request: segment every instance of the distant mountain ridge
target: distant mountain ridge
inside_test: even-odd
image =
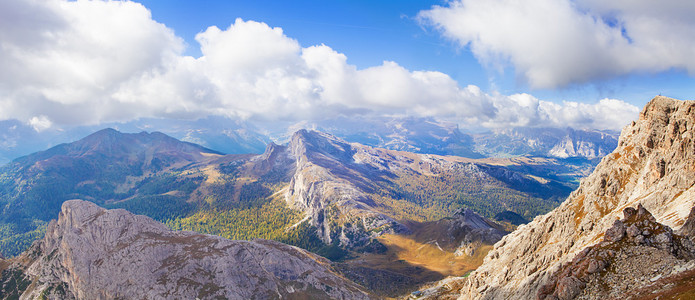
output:
[[[329,120],[294,124],[244,121],[212,116],[203,119],[193,120],[141,119],[127,122],[103,124],[98,126],[79,126],[62,129],[49,128],[38,132],[30,126],[15,120],[0,121],[0,165],[13,159],[63,143],[70,142],[104,127],[112,127],[124,132],[159,131],[183,141],[191,142],[227,154],[261,153],[269,141],[287,142],[295,131],[302,128],[319,130],[342,138],[350,142],[355,142],[370,146],[395,150],[430,154],[463,156],[470,158],[495,157],[510,157],[527,155],[562,158],[577,157],[592,159],[599,158],[613,150],[617,144],[618,132],[563,128],[534,128],[526,127],[503,129],[474,133],[467,132],[454,123],[428,118],[402,117],[341,117]],[[287,128],[294,128],[290,133]]]
[[[176,159],[191,161],[198,159],[204,153],[222,155],[219,152],[191,143],[181,141],[159,132],[142,132],[135,134],[122,133],[111,128],[107,128],[96,132],[84,138],[73,143],[59,145],[44,151],[18,158],[15,162],[20,164],[27,161],[49,160],[58,156],[76,157],[83,158],[102,155],[117,159],[132,160],[145,156],[149,162],[157,156],[170,156],[174,155]]]
[[[614,150],[617,146],[619,133],[610,131],[588,130],[578,130],[570,128],[561,129],[557,128],[512,128],[492,131],[492,132],[475,135],[475,150],[486,156],[514,156],[523,155],[544,156],[561,158],[578,157],[593,159],[601,158]]]
[[[509,128],[473,133],[462,131],[456,123],[439,121],[431,118],[397,117],[372,119],[364,117],[350,119],[343,118],[318,122],[309,127],[335,135],[349,141],[376,147],[410,152],[461,156],[471,158],[494,157],[535,156],[564,158],[578,157],[589,159],[601,158],[612,151],[617,145],[619,133],[614,131],[565,128],[546,128],[524,127]]]
[[[380,148],[402,151],[442,155],[452,155],[473,158],[483,158],[481,154],[473,150],[474,142],[471,136],[460,131],[457,124],[449,122],[443,122],[430,118],[401,117],[385,118],[375,118],[357,117],[355,118],[341,118],[319,122],[315,125],[316,129],[342,138],[348,141]]]
[[[261,153],[270,139],[256,128],[250,124],[243,122],[220,117],[210,117],[191,121],[185,120],[143,119],[120,123],[111,123],[94,126],[80,126],[57,129],[50,128],[38,132],[30,126],[15,120],[0,121],[0,165],[7,163],[19,157],[50,148],[60,144],[72,142],[104,128],[115,128],[122,132],[133,133],[144,132],[161,132],[182,141],[198,144],[210,149],[227,154],[238,154]]]

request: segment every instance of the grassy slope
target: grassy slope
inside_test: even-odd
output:
[[[408,227],[414,232],[409,235],[384,234],[378,240],[389,249],[384,253],[378,254],[373,253],[363,254],[357,254],[354,258],[337,265],[350,279],[365,286],[375,293],[385,297],[398,297],[410,291],[415,287],[450,276],[463,276],[481,265],[486,254],[492,249],[492,245],[484,244],[477,248],[471,256],[466,255],[458,256],[454,254],[459,242],[451,240],[445,235],[446,230],[442,222],[408,222]]]
[[[457,210],[463,207],[470,208],[488,218],[492,218],[496,215],[505,211],[513,211],[523,216],[527,219],[531,219],[537,215],[545,213],[555,207],[559,202],[552,199],[544,199],[510,188],[503,183],[492,179],[482,180],[446,174],[424,175],[402,174],[394,180],[392,185],[384,188],[384,190],[371,194],[374,200],[381,205],[379,209],[384,213],[398,220],[410,220],[422,222],[438,220],[450,216]]]

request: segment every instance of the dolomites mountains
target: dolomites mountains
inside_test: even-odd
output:
[[[429,295],[440,297],[467,299],[532,299],[538,296],[559,296],[547,291],[547,286],[551,286],[561,270],[587,248],[609,238],[612,228],[626,209],[638,207],[643,218],[651,220],[642,210],[653,213],[653,223],[659,223],[676,230],[685,224],[695,203],[695,101],[681,101],[659,96],[650,101],[641,112],[637,121],[625,127],[622,131],[617,149],[612,153],[604,157],[593,173],[582,181],[578,189],[571,194],[566,201],[548,214],[536,217],[531,223],[520,226],[517,230],[506,236],[489,252],[482,265],[467,278],[451,279],[441,283]],[[587,284],[583,281],[568,285],[578,290],[559,299],[573,299]],[[635,213],[625,212],[626,221]],[[642,286],[636,285],[631,288],[636,290]],[[692,264],[681,268],[693,268]],[[637,233],[633,231],[631,238],[635,237]],[[652,231],[644,230],[645,235]]]
[[[358,289],[355,295],[321,286],[326,280],[305,278],[311,268],[342,279],[317,257],[318,265],[297,271],[277,271],[290,277],[290,284],[271,270],[275,266],[243,266],[247,258],[271,256],[287,262],[291,259],[258,245],[295,255],[308,254],[291,247],[271,242],[216,242],[222,238],[185,233],[165,233],[162,226],[147,225],[144,233],[138,231],[141,225],[122,225],[120,221],[103,221],[101,215],[126,214],[123,210],[103,211],[94,206],[86,211],[98,221],[107,222],[86,240],[80,235],[88,229],[65,230],[61,222],[45,227],[60,212],[64,223],[75,212],[73,199],[84,199],[106,208],[122,208],[170,224],[173,228],[190,229],[212,234],[235,234],[234,239],[258,238],[258,229],[275,234],[269,238],[294,244],[336,259],[354,256],[370,255],[349,278],[373,281],[385,274],[397,281],[418,284],[452,274],[459,275],[478,266],[488,249],[506,233],[505,227],[481,217],[523,222],[556,206],[571,190],[578,169],[559,160],[542,157],[488,158],[477,159],[413,153],[372,147],[350,142],[322,132],[298,130],[286,145],[269,144],[263,154],[227,155],[190,143],[185,143],[160,133],[122,133],[112,129],[104,129],[76,142],[65,144],[18,159],[0,168],[0,251],[10,257],[20,253],[46,230],[46,238],[18,258],[0,263],[4,271],[2,291],[18,295],[88,298],[156,298],[168,295],[141,291],[130,282],[112,282],[104,278],[117,271],[138,272],[163,271],[180,277],[168,278],[157,272],[149,277],[160,281],[143,281],[173,291],[169,294],[204,298],[260,296],[354,298],[360,295],[360,288],[346,280],[344,286]],[[437,257],[437,263],[451,261],[450,265],[428,266],[416,255],[403,258],[398,255],[431,246],[445,253]],[[218,271],[224,273],[226,263],[240,266],[233,272],[263,278],[252,283],[217,278]],[[252,253],[237,259],[228,243],[243,246]],[[117,266],[138,265],[142,259],[162,263],[126,270]],[[207,255],[209,251],[236,259],[230,262]],[[242,294],[233,294],[223,287],[236,285]],[[429,234],[433,228],[444,228],[437,234]],[[262,277],[268,270],[276,279]],[[62,249],[71,255],[56,256]],[[118,251],[102,256],[99,251]],[[212,262],[220,268],[209,267]]]
[[[407,205],[426,213],[425,207],[434,207],[439,211],[452,211],[445,215],[452,215],[457,211],[453,208],[467,200],[472,205],[479,205],[485,210],[499,213],[507,207],[526,205],[536,200],[537,206],[548,205],[564,197],[570,188],[556,180],[547,180],[508,168],[504,163],[510,163],[507,159],[484,161],[455,157],[417,154],[370,147],[355,143],[350,143],[325,133],[301,130],[294,134],[291,142],[285,147],[277,147],[277,153],[274,165],[294,165],[289,184],[284,193],[286,202],[303,212],[310,224],[316,227],[319,237],[327,244],[337,244],[345,248],[369,252],[378,251],[381,246],[373,239],[385,233],[407,234],[411,233],[408,227],[397,219],[404,219],[400,205]],[[527,166],[555,163],[530,159]],[[513,194],[497,196],[499,192]]]
[[[133,214],[121,209],[106,210],[86,201],[73,200],[63,203],[58,220],[51,222],[43,239],[37,242],[9,265],[4,261],[0,266],[2,271],[1,288],[5,298],[34,299],[282,299],[370,299],[370,295],[358,286],[334,272],[326,259],[298,248],[267,240],[233,241],[215,236],[183,231],[173,232],[162,224],[147,217]]]

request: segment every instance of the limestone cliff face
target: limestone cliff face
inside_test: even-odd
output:
[[[8,270],[24,272],[24,280],[33,284],[25,286],[20,299],[36,299],[43,295],[51,299],[219,299],[270,299],[289,298],[366,299],[371,297],[358,286],[332,271],[327,260],[292,246],[264,240],[244,241],[232,241],[220,237],[188,232],[173,232],[162,224],[144,216],[134,215],[124,210],[106,210],[91,203],[79,200],[72,200],[64,203],[58,220],[49,225],[44,239],[38,242],[14,261]]]
[[[639,115],[639,120],[625,127],[622,131],[617,150],[603,158],[592,174],[583,180],[580,186],[562,205],[546,215],[537,217],[529,224],[520,226],[517,230],[503,238],[487,256],[483,264],[466,279],[462,279],[462,288],[453,291],[463,299],[533,299],[538,291],[560,268],[562,264],[568,262],[584,249],[601,241],[605,231],[610,228],[626,207],[633,207],[640,204],[652,213],[658,222],[675,229],[681,228],[695,203],[695,101],[681,101],[659,96],[650,101]]]
[[[345,248],[362,248],[366,250],[376,242],[373,238],[382,233],[399,233],[408,232],[407,228],[384,214],[377,212],[375,204],[364,191],[375,187],[368,177],[378,178],[381,171],[364,164],[356,164],[353,157],[357,152],[352,145],[335,137],[323,133],[300,130],[293,137],[289,145],[290,156],[296,159],[296,169],[285,196],[291,206],[303,210],[313,226],[315,226],[321,239],[328,244],[336,243]]]
[[[321,132],[301,130],[295,134],[285,150],[295,164],[289,185],[285,191],[285,199],[290,206],[303,211],[307,220],[316,228],[321,239],[326,243],[362,252],[385,250],[375,238],[386,233],[413,233],[405,225],[394,220],[393,207],[379,199],[380,195],[417,201],[416,196],[408,195],[405,185],[418,185],[433,178],[448,178],[453,184],[466,182],[456,188],[462,188],[459,195],[472,196],[481,190],[465,190],[470,186],[489,187],[498,187],[506,191],[515,189],[528,195],[552,201],[569,193],[569,187],[548,180],[544,181],[496,164],[497,160],[481,161],[463,158],[411,153],[375,148],[355,143],[349,143],[339,138]],[[497,201],[493,196],[479,201],[479,196],[472,202]],[[396,180],[406,178],[410,182],[400,186]],[[513,206],[513,203],[497,203],[501,206]],[[458,197],[452,193],[451,198]]]

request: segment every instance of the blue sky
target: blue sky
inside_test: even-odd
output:
[[[350,63],[362,68],[378,65],[385,61],[394,61],[411,70],[434,70],[446,73],[463,85],[473,84],[489,91],[495,90],[505,94],[529,92],[543,99],[558,102],[563,100],[587,102],[595,102],[603,98],[618,98],[641,107],[653,96],[661,94],[680,99],[692,99],[695,94],[695,80],[684,71],[675,69],[656,73],[642,72],[554,89],[532,89],[515,77],[513,68],[507,68],[501,72],[481,65],[470,50],[442,37],[437,30],[422,24],[417,19],[418,13],[435,5],[446,6],[447,1],[344,1],[206,1],[200,2],[181,0],[167,1],[139,1],[151,10],[154,19],[169,26],[188,43],[186,54],[197,57],[201,54],[194,36],[209,26],[226,28],[237,18],[264,22],[273,27],[281,27],[289,37],[296,39],[304,47],[325,44],[346,55]]]
[[[496,128],[534,126],[618,129],[634,118],[645,103],[657,94],[691,100],[695,94],[695,2],[674,0],[664,1],[535,0],[371,1],[126,1],[8,0],[0,3],[0,107],[0,120],[16,119],[39,130],[69,126],[121,122],[140,118],[193,119],[214,115],[236,120],[263,122],[312,122],[343,116],[408,116],[432,118],[458,123],[462,127]]]
[[[444,72],[463,82],[484,86],[488,81],[485,70],[466,49],[458,47],[450,41],[445,40],[434,30],[422,26],[415,18],[420,10],[442,3],[442,1],[307,1],[205,1],[201,3],[182,0],[172,1],[139,1],[151,10],[154,19],[174,29],[177,35],[185,39],[188,45],[186,54],[198,57],[202,55],[194,36],[212,25],[225,29],[238,18],[263,22],[272,27],[281,27],[287,36],[296,39],[304,47],[325,44],[348,56],[348,62],[362,68],[378,65],[385,61],[395,61],[411,70],[436,70]]]

